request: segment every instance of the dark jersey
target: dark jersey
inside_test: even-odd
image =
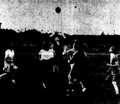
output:
[[[76,78],[80,79],[84,79],[85,76],[83,76],[87,73],[86,68],[87,70],[86,65],[87,67],[86,62],[86,57],[84,52],[79,52],[75,53],[75,54],[72,59],[71,58],[70,64],[73,64],[74,62],[74,64],[71,74],[72,77],[78,79]]]

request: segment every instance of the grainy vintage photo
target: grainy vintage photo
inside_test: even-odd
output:
[[[120,0],[0,0],[0,104],[120,104],[120,35],[120,24],[119,20],[120,14],[119,8],[120,8]]]
[[[10,103],[15,104],[36,104],[40,103],[45,104],[49,103],[52,104],[119,104],[120,96],[120,64],[119,66],[120,60],[120,44],[112,41],[113,39],[117,41],[120,39],[115,37],[110,38],[110,36],[101,38],[97,36],[74,36],[66,35],[62,36],[62,35],[55,34],[50,36],[44,35],[38,35],[39,40],[36,40],[36,38],[27,38],[19,37],[19,39],[13,35],[6,40],[8,41],[0,42],[0,48],[1,46],[0,53],[0,82],[1,94],[0,96],[2,104],[6,104]],[[105,40],[108,39],[108,41]]]

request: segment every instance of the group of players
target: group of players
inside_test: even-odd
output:
[[[39,60],[41,63],[41,69],[44,69],[40,75],[44,74],[43,75],[41,82],[44,89],[51,93],[54,93],[54,97],[55,97],[57,93],[58,95],[65,92],[61,90],[66,90],[66,92],[69,92],[64,96],[70,96],[71,91],[72,92],[77,94],[83,92],[85,92],[90,89],[89,88],[90,84],[88,82],[89,77],[89,72],[87,68],[87,61],[86,63],[87,58],[87,54],[84,50],[83,44],[80,44],[79,41],[77,41],[75,40],[73,45],[72,48],[69,48],[69,47],[65,45],[62,47],[60,41],[58,37],[54,40],[56,40],[56,44],[54,44],[51,42],[43,42],[43,44],[42,48],[39,52],[38,54]],[[111,46],[109,50],[110,60],[110,62],[106,65],[110,67],[108,71],[110,73],[106,78],[105,80],[109,80],[108,79],[111,74],[113,76],[111,82],[112,86],[113,85],[115,92],[116,95],[119,95],[119,88],[116,79],[116,75],[118,75],[120,70],[119,65],[119,55],[114,46]],[[11,82],[15,84],[16,83],[17,83],[15,79],[16,78],[16,74],[19,69],[19,66],[16,66],[14,62],[15,53],[14,49],[8,49],[5,51],[4,62],[3,72],[0,76],[0,80],[3,76],[7,76],[7,74],[11,73],[12,77]],[[69,84],[71,87],[73,84],[79,86],[79,88],[76,87],[77,89],[78,90],[74,89],[75,87],[70,90],[69,88]],[[80,87],[81,85],[81,90],[79,93]],[[66,87],[64,86],[68,86],[68,88]],[[73,96],[75,96],[74,93]],[[60,97],[59,95],[58,98]]]
[[[39,70],[40,70],[39,76],[41,76],[39,80],[42,85],[43,89],[43,90],[47,90],[44,92],[49,95],[48,93],[52,93],[57,100],[56,101],[60,100],[60,97],[66,96],[70,96],[71,91],[75,92],[73,91],[76,89],[72,88],[70,91],[69,86],[69,85],[73,86],[71,85],[78,83],[80,87],[81,85],[82,91],[85,91],[86,88],[84,86],[82,82],[83,79],[84,81],[83,75],[85,78],[85,69],[81,74],[81,70],[78,69],[82,69],[83,65],[86,70],[85,66],[86,54],[83,50],[82,47],[82,45],[80,46],[79,42],[75,40],[75,41],[72,47],[70,45],[70,47],[66,45],[62,45],[62,42],[59,37],[56,37],[55,39],[55,43],[49,42],[47,41],[43,42],[43,45],[41,49],[37,54],[38,54],[38,58],[40,63],[39,67],[35,67]],[[15,78],[18,78],[20,67],[14,63],[17,63],[14,61],[15,53],[14,49],[7,49],[6,51],[5,49],[4,64],[2,73],[0,76],[1,81],[5,76],[6,76],[10,75],[11,81],[12,84],[16,86],[15,84],[17,83],[19,85],[17,81],[19,81],[19,80]],[[37,78],[38,73],[37,72],[35,77]],[[81,78],[82,80],[80,81],[79,79]],[[79,57],[81,57],[80,59],[79,61]],[[26,73],[26,77],[27,79],[27,75]],[[81,51],[78,50],[81,49]],[[78,64],[81,63],[81,65]],[[35,68],[33,71],[34,72]],[[33,77],[35,76],[30,76]],[[30,65],[29,63],[28,65]],[[66,91],[66,95],[65,93]],[[29,72],[28,73],[29,75]],[[32,84],[32,81],[31,82]]]

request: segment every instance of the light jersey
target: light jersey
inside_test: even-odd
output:
[[[54,57],[54,50],[52,49],[48,49],[50,50],[46,51],[42,49],[39,53],[40,56],[41,54],[41,59],[39,60],[48,60]]]
[[[9,49],[5,51],[5,58],[9,57],[12,58],[13,58],[15,54],[13,49],[12,51]]]
[[[114,58],[115,60],[116,56],[114,53],[110,53],[110,64],[112,64]]]

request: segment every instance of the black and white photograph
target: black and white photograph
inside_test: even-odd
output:
[[[120,28],[120,24],[119,20],[120,16],[120,0],[0,0],[0,104],[120,104]]]

